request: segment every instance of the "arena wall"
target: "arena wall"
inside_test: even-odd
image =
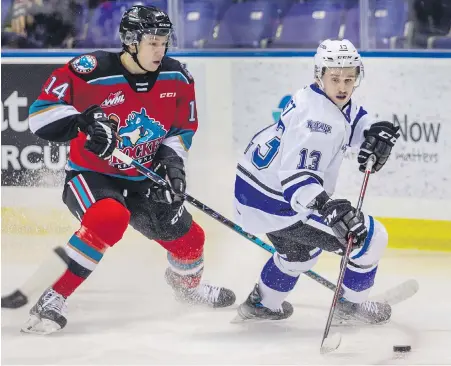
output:
[[[371,177],[363,210],[377,217],[388,227],[391,247],[451,251],[451,54],[364,54],[365,78],[353,97],[376,119],[392,121],[400,125],[401,135],[389,161],[382,171]],[[289,97],[298,89],[313,81],[313,61],[310,54],[282,52],[269,55],[242,52],[230,54],[179,54],[177,58],[186,64],[195,78],[200,128],[193,142],[188,170],[188,189],[193,196],[232,219],[234,171],[237,159],[253,135],[260,129],[274,122]],[[71,58],[63,53],[62,57],[2,57],[2,233],[46,234],[74,231],[76,224],[61,202],[62,172],[66,147],[58,147],[57,158],[48,152],[47,143],[29,136],[26,117],[28,107],[52,68],[67,61]],[[335,196],[345,196],[353,202],[357,200],[362,177],[357,168],[355,153],[347,151]],[[193,208],[196,218],[210,226],[218,225]],[[28,70],[30,77],[22,73],[18,70]]]

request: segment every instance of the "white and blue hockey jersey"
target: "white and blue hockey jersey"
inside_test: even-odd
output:
[[[359,147],[363,141],[363,131],[369,128],[372,123],[366,111],[350,100],[342,110],[334,104],[315,83],[298,91],[284,109],[278,122],[258,132],[250,142],[238,164],[235,185],[235,220],[245,230],[254,233],[267,233],[285,228],[299,221],[306,222],[314,211],[306,207],[324,190],[330,196],[334,192],[342,160],[347,147]]]

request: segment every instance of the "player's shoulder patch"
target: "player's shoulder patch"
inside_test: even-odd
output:
[[[91,73],[96,69],[98,65],[98,61],[95,55],[91,54],[84,54],[73,59],[70,63],[71,67],[74,71],[75,72],[79,74],[87,74]]]
[[[182,73],[190,83],[194,82],[194,79],[190,72],[187,69],[187,65],[186,63],[182,63],[170,57],[166,56],[164,60],[163,65],[162,71],[174,71]]]
[[[78,56],[69,61],[68,66],[71,71],[78,77],[86,81],[102,77],[122,74],[122,68],[120,64],[119,54],[105,51],[96,51]]]

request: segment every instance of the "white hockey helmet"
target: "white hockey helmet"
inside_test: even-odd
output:
[[[315,66],[314,73],[315,78],[320,84],[321,88],[323,88],[323,83],[321,79],[325,72],[326,68],[340,68],[355,67],[357,71],[357,75],[355,85],[355,87],[359,86],[364,75],[363,64],[360,55],[354,45],[348,39],[338,40],[333,40],[327,39],[320,44],[314,57]]]

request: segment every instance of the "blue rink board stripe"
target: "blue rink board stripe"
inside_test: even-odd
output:
[[[168,55],[172,57],[209,57],[207,58],[224,57],[230,58],[237,57],[311,57],[315,55],[315,50],[266,50],[226,50],[222,51],[202,50],[193,50],[169,52]],[[385,50],[383,51],[360,51],[362,57],[382,58],[451,58],[451,50],[435,51],[402,51],[398,50],[390,51]],[[14,50],[10,51],[3,50],[1,53],[1,58],[23,58],[62,57],[72,58],[84,53],[88,53],[94,51],[93,49],[81,49],[77,51],[43,51],[23,52]],[[111,51],[121,51],[118,49],[110,49]]]

